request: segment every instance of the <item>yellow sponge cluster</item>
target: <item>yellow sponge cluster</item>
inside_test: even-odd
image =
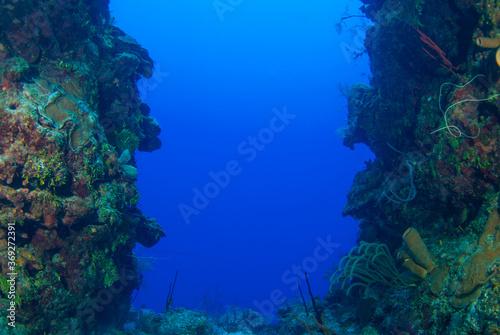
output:
[[[495,48],[497,49],[496,54],[496,61],[499,66],[500,66],[500,34],[497,34],[496,36],[492,38],[484,37],[480,37],[476,39],[476,44],[481,47],[486,48]]]
[[[404,260],[403,266],[422,279],[424,277],[435,268],[434,257],[427,248],[424,242],[415,228],[409,227],[402,236],[406,246],[409,250],[410,254],[403,250],[399,252],[397,257]]]

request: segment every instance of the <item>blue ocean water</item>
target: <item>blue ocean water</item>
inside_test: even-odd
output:
[[[355,243],[357,224],[352,218],[342,218],[342,210],[355,173],[363,168],[371,153],[360,144],[354,152],[342,146],[341,130],[347,118],[346,101],[337,86],[368,81],[369,68],[366,55],[354,61],[348,54],[361,49],[363,38],[363,22],[352,18],[342,35],[337,34],[335,27],[344,13],[356,13],[361,2],[320,0],[313,3],[253,0],[200,1],[188,0],[166,1],[111,1],[110,6],[117,25],[147,49],[156,63],[154,77],[138,81],[142,99],[151,107],[151,113],[161,125],[163,148],[152,153],[137,153],[136,158],[139,169],[140,207],[146,215],[156,218],[166,231],[167,237],[151,249],[136,248],[145,279],[134,304],[160,311],[164,310],[169,285],[179,270],[172,306],[204,309],[211,313],[221,312],[225,304],[236,304],[257,310],[265,314],[273,314],[281,303],[297,294],[296,283],[299,277],[304,288],[303,272],[307,270],[314,295],[325,295],[330,283],[323,277]]]

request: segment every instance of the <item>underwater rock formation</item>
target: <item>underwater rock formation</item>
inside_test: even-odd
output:
[[[137,173],[133,157],[136,150],[152,151],[160,148],[159,127],[153,117],[142,115],[148,108],[139,99],[136,83],[141,76],[151,77],[154,65],[146,50],[128,35],[111,24],[107,0],[93,1],[48,0],[44,1],[2,1],[0,9],[0,244],[0,309],[12,308],[11,318],[1,317],[0,326],[6,330],[14,324],[18,334],[86,334],[114,327],[120,328],[125,321],[130,307],[130,295],[139,287],[141,279],[132,250],[137,242],[152,247],[165,233],[160,225],[140,212],[137,206],[139,195],[135,184]],[[118,160],[126,149],[129,156],[126,162]]]
[[[146,309],[136,310],[132,309],[126,324],[127,334],[149,335],[178,334],[216,335],[249,335],[256,334],[265,335],[278,334],[278,326],[270,323],[264,316],[253,310],[236,306],[227,306],[225,313],[209,313],[201,311],[194,311],[183,308],[175,308],[164,313],[155,313],[154,311]],[[292,334],[284,332],[283,334]]]
[[[372,285],[371,290],[351,290],[349,299],[360,300],[373,297],[379,301],[371,320],[373,326],[382,333],[399,332],[435,334],[498,334],[499,321],[500,246],[498,208],[500,193],[500,67],[496,60],[500,27],[500,9],[496,1],[423,1],[363,0],[363,11],[374,24],[367,29],[365,43],[373,75],[369,85],[359,84],[353,86],[348,93],[349,118],[343,144],[353,149],[356,143],[364,143],[375,153],[376,159],[367,163],[366,169],[356,175],[343,213],[360,220],[359,242],[387,244],[400,271],[414,277],[417,288],[385,287]],[[423,260],[401,251],[403,231],[417,231],[421,234],[423,242],[413,247],[424,256]],[[330,300],[346,301],[338,285],[332,285]],[[402,315],[410,326],[406,330],[395,326]],[[395,260],[399,250],[400,258],[411,265]],[[405,233],[405,243],[414,244]],[[338,273],[331,280],[337,284]]]

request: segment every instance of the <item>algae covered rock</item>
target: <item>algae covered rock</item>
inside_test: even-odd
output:
[[[213,325],[209,319],[204,313],[182,308],[177,308],[166,313],[162,313],[158,314],[151,310],[146,309],[142,309],[138,311],[132,311],[129,321],[132,321],[135,329],[147,334],[176,335],[180,334],[191,335],[210,335],[215,333],[212,330]]]
[[[153,137],[144,134],[142,121],[144,109],[136,92],[131,89],[142,73],[148,75],[148,64],[153,64],[139,44],[117,44],[109,18],[108,1],[20,1],[5,2],[0,9],[2,33],[0,37],[0,200],[0,236],[4,242],[8,233],[15,239],[16,253],[9,252],[7,244],[0,245],[0,281],[5,284],[15,271],[15,295],[9,298],[10,285],[0,285],[0,304],[3,308],[13,302],[15,316],[10,320],[2,318],[1,329],[9,329],[5,321],[15,323],[17,334],[80,334],[105,333],[105,329],[120,328],[125,321],[130,307],[130,297],[142,282],[132,250],[137,242],[152,247],[165,234],[161,225],[144,215],[137,207],[139,195],[135,183],[138,172],[133,157],[142,139]],[[124,144],[131,143],[115,136],[117,129],[124,132],[134,145],[128,145],[128,162],[118,161]],[[113,76],[124,69],[120,55],[130,55],[126,72],[120,76]]]
[[[401,237],[406,229],[418,229],[428,249],[435,257],[435,264],[420,272],[417,289],[412,292],[372,285],[370,295],[379,301],[371,324],[386,332],[481,334],[495,333],[498,328],[498,301],[499,259],[498,210],[500,179],[499,145],[500,141],[498,67],[495,60],[498,44],[489,49],[483,47],[482,42],[496,39],[500,32],[496,18],[500,13],[498,6],[492,2],[444,1],[396,1],[364,0],[362,10],[373,23],[366,31],[364,46],[370,58],[371,77],[370,86],[356,83],[348,93],[349,120],[344,135],[344,144],[352,149],[355,143],[365,143],[376,156],[354,179],[343,214],[361,220],[358,242],[386,243],[394,256],[400,254],[403,241]],[[411,266],[395,260],[401,274]],[[354,296],[358,304],[365,296],[360,293]]]
[[[163,334],[173,335],[177,334],[196,335],[206,335],[211,334],[207,316],[200,312],[179,308],[167,314],[166,319],[167,322],[163,324],[160,328],[160,333]]]
[[[0,71],[3,81],[17,82],[24,78],[28,74],[29,66],[27,62],[23,59],[18,57],[13,57],[3,62]]]

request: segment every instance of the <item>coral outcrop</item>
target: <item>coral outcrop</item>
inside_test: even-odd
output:
[[[398,272],[408,271],[415,274],[417,289],[375,285],[370,285],[371,289],[351,290],[350,295],[357,299],[375,298],[380,301],[376,309],[386,316],[384,321],[374,313],[370,322],[382,333],[400,333],[400,329],[389,326],[403,314],[410,326],[405,330],[410,333],[496,334],[498,329],[500,266],[498,203],[500,192],[500,68],[496,62],[500,24],[500,8],[496,1],[422,1],[364,0],[363,11],[375,24],[367,28],[365,43],[373,75],[369,85],[359,84],[353,86],[348,93],[349,118],[343,144],[353,149],[356,143],[365,143],[377,156],[355,178],[343,213],[360,220],[359,242],[363,245],[367,243],[382,243],[388,246],[393,259],[400,258]],[[333,299],[345,300],[333,286]],[[354,278],[350,286],[364,281]],[[405,296],[403,304],[400,298],[404,291]]]
[[[132,292],[139,287],[141,280],[132,251],[137,242],[151,248],[165,233],[156,221],[145,216],[137,207],[139,194],[135,182],[137,174],[133,157],[136,150],[153,151],[161,146],[158,136],[160,129],[153,117],[143,115],[144,104],[140,101],[135,83],[141,76],[151,77],[154,65],[146,50],[128,35],[112,25],[107,1],[76,1],[64,0],[36,1],[2,1],[0,9],[0,221],[0,306],[2,311],[13,310],[9,318],[2,317],[0,324],[3,330],[15,325],[15,331],[20,334],[79,334],[102,333],[109,327],[121,327],[127,316]],[[119,158],[126,149],[129,156],[126,162],[119,162]]]
[[[482,286],[488,283],[489,280],[498,273],[498,262],[500,259],[500,221],[497,208],[494,208],[486,224],[483,232],[477,244],[471,246],[458,260],[458,276],[451,284],[451,289],[454,289],[453,296],[451,303],[453,307],[460,308],[466,307],[470,303],[477,299],[480,295]]]

